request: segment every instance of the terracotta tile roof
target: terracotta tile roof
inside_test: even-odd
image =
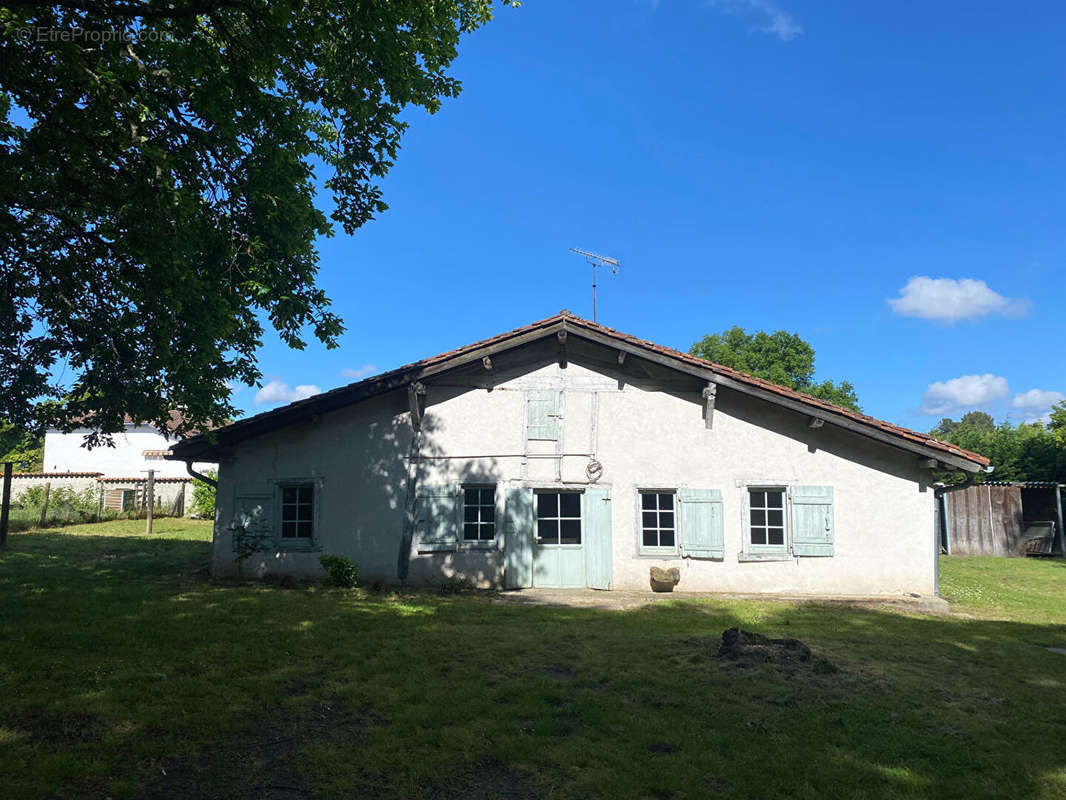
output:
[[[273,417],[282,425],[284,418],[304,410],[310,412],[357,394],[350,402],[355,402],[373,394],[372,387],[459,359],[466,355],[562,323],[576,333],[582,329],[704,369],[708,369],[732,380],[806,405],[830,421],[834,415],[875,428],[915,444],[950,454],[982,466],[990,464],[986,457],[915,431],[818,399],[736,370],[593,322],[564,310],[557,314],[501,334],[414,362],[375,376],[241,420],[214,430],[221,438],[228,438],[227,434],[237,434],[242,430],[257,429]],[[188,452],[209,446],[205,437],[197,436],[171,448],[172,453]]]
[[[167,430],[172,432],[185,422],[185,418],[183,414],[180,410],[170,410],[168,413],[168,421],[166,425]],[[154,424],[149,422],[136,420],[128,414],[125,414],[123,419],[124,425],[131,425],[139,427],[144,426],[154,427]],[[92,413],[75,418],[75,422],[84,423],[85,427],[91,427],[93,419]],[[209,421],[203,428],[207,430],[213,430],[220,427]],[[194,429],[189,432],[189,436],[195,435],[202,432],[198,429]]]
[[[920,433],[802,393],[740,371],[627,334],[572,315],[566,314],[568,323],[598,331],[612,337],[695,365],[707,367],[739,382],[763,389],[788,398],[802,402],[814,408],[864,423],[925,446],[945,451],[987,466],[991,462],[986,457],[939,440],[927,434]]]
[[[98,472],[13,472],[13,478],[65,478],[88,477],[100,477],[103,473]]]
[[[147,475],[142,476],[124,477],[100,477],[99,483],[147,483]],[[154,477],[153,483],[187,483],[193,480],[191,477]]]

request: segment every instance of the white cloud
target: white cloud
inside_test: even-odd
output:
[[[1066,394],[1052,390],[1031,389],[1027,392],[1016,394],[1012,401],[1012,406],[1023,411],[1026,416],[1025,422],[1029,423],[1038,422],[1047,423],[1050,419],[1051,407],[1066,400]]]
[[[312,384],[290,387],[286,382],[279,380],[271,380],[260,389],[255,396],[253,402],[257,405],[290,403],[299,400],[321,393],[321,388]]]
[[[1030,409],[1049,409],[1054,405],[1066,399],[1066,395],[1058,391],[1050,390],[1031,389],[1028,392],[1016,394],[1013,399],[1012,404],[1015,408]]]
[[[341,370],[341,375],[346,378],[353,380],[359,380],[365,378],[378,372],[378,368],[374,365],[370,364],[366,364],[358,368],[352,369],[345,369]]]
[[[767,0],[707,0],[708,6],[728,14],[756,19],[753,30],[773,35],[786,42],[790,41],[803,33],[803,28],[792,15]]]
[[[1006,378],[990,374],[967,375],[941,382],[935,382],[929,385],[924,393],[921,411],[926,414],[935,415],[947,414],[966,409],[980,408],[1003,399],[1009,394],[1009,387]]]
[[[1028,312],[1030,305],[1028,300],[1007,298],[994,291],[983,280],[969,279],[932,278],[927,276],[915,276],[910,279],[900,292],[900,298],[890,298],[888,302],[894,312],[900,315],[952,324],[965,319],[975,319],[992,314],[1008,317],[1021,317]]]

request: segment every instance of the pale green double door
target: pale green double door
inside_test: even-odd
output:
[[[583,491],[519,488],[507,490],[505,504],[505,587],[510,588],[611,588],[612,562],[611,503],[609,491],[599,487],[591,487]]]

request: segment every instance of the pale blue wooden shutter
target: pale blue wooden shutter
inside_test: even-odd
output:
[[[611,505],[608,490],[597,487],[591,487],[585,491],[585,507],[586,567],[587,586],[596,589],[610,589],[612,581],[612,516]]]
[[[558,434],[560,414],[560,392],[556,390],[532,390],[527,393],[527,439],[534,440],[546,440],[555,441],[559,439]]]
[[[829,486],[797,486],[792,488],[792,533],[793,553],[797,556],[834,556],[833,488]]]
[[[724,522],[723,501],[721,491],[716,489],[681,489],[678,493],[680,509],[680,534],[682,555],[691,558],[724,558]]]
[[[416,547],[419,552],[456,551],[458,544],[458,534],[461,499],[458,485],[453,484],[447,485],[428,485],[419,487],[417,492],[415,525]]]
[[[533,490],[528,488],[508,488],[505,493],[505,520],[504,557],[505,563],[504,582],[505,588],[513,589],[526,588],[532,586],[533,553],[532,548],[534,521],[534,505]]]

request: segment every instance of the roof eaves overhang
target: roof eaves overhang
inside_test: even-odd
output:
[[[941,448],[932,447],[834,411],[830,408],[798,400],[737,379],[709,365],[705,366],[590,327],[573,318],[557,316],[519,331],[473,347],[397,370],[242,420],[214,431],[209,439],[208,435],[195,436],[171,447],[167,459],[187,461],[217,459],[225,453],[226,446],[289,424],[305,421],[319,415],[411,384],[563,331],[610,348],[704,379],[746,395],[758,398],[891,446],[972,473],[982,471],[984,465]]]
[[[404,388],[413,383],[481,360],[485,357],[516,348],[567,329],[565,319],[556,318],[532,330],[459,353],[431,364],[398,369],[388,373],[239,421],[213,431],[215,441],[211,442],[206,434],[192,437],[171,447],[166,459],[185,461],[204,460],[221,455],[227,445],[287,425],[307,420],[324,413],[391,391]]]
[[[750,396],[756,397],[878,441],[969,472],[978,472],[983,469],[983,465],[941,449],[910,441],[901,436],[820,407],[787,397],[738,380],[708,366],[704,367],[676,357],[658,352],[578,325],[570,325],[567,329],[577,335],[638,357],[658,363],[707,380]]]

